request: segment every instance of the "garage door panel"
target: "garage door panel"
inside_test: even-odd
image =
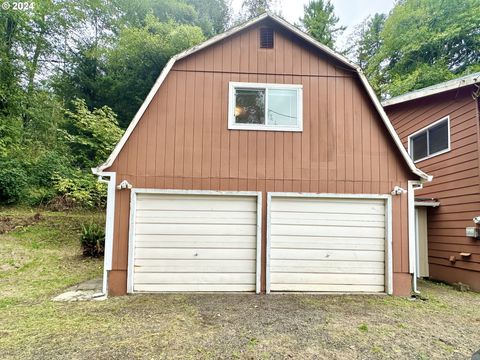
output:
[[[204,211],[154,211],[147,211],[143,210],[137,212],[137,223],[160,223],[183,224],[187,218],[189,223],[226,224],[252,224],[252,222],[256,222],[256,212],[245,212],[233,211],[229,212],[225,211],[221,211],[215,212],[214,216],[212,216],[212,212]]]
[[[140,241],[137,237],[136,246],[138,248],[220,248],[218,249],[227,248],[237,248],[256,249],[256,240],[254,236],[246,237],[237,237],[237,239],[228,239],[228,242],[220,236],[212,237],[205,236],[200,239],[197,237],[186,237],[186,239],[181,240],[177,239],[173,240],[165,240],[159,241],[160,237],[155,235],[143,235],[143,237]]]
[[[274,248],[293,249],[314,249],[337,250],[371,250],[384,251],[385,244],[383,239],[379,238],[368,239],[363,239],[360,243],[357,238],[344,238],[322,237],[300,237],[280,236],[272,236],[272,243]]]
[[[270,287],[271,291],[287,291],[310,292],[330,292],[353,293],[367,293],[384,292],[384,285],[357,285],[335,284],[300,284],[296,283],[292,284],[278,284],[274,283]]]
[[[385,209],[384,200],[355,198],[347,199],[307,197],[302,198],[286,197],[272,197],[270,210],[270,260],[269,264],[270,278],[270,291],[330,291],[353,292],[377,292],[385,290]]]
[[[360,221],[348,219],[346,220],[339,220],[337,215],[337,220],[323,219],[294,219],[293,217],[287,218],[278,218],[272,219],[271,223],[275,225],[288,225],[311,226],[326,226],[335,227],[350,228],[350,230],[360,228],[384,228],[384,218],[380,221]]]
[[[295,224],[297,220],[303,221],[310,220],[321,221],[330,220],[334,221],[345,220],[356,223],[361,222],[379,222],[383,224],[385,220],[385,214],[354,214],[342,212],[343,213],[319,212],[306,212],[278,211],[271,214],[272,223],[276,223],[278,219],[279,220],[284,221],[288,221],[292,220]]]
[[[346,285],[383,285],[385,276],[376,274],[361,274],[349,273],[337,274],[325,273],[321,274],[315,273],[286,273],[284,274],[273,274],[271,280],[273,283],[280,284],[308,284],[331,285],[345,284]]]
[[[279,261],[272,261],[270,265],[271,271],[273,273],[293,273],[297,272],[306,273],[354,273],[379,274],[383,275],[385,271],[384,267],[384,263],[380,261],[374,262],[360,261],[362,262],[342,261],[316,260],[283,260]]]
[[[142,235],[143,234],[154,234],[167,235],[171,234],[178,235],[222,235],[226,236],[235,235],[256,235],[257,230],[256,225],[245,225],[233,224],[229,225],[207,224],[195,224],[189,223],[187,219],[184,224],[136,224],[136,234]]]
[[[361,238],[359,237],[368,238],[384,238],[385,234],[384,228],[372,227],[367,228],[359,227],[353,228],[349,227],[331,226],[324,226],[320,225],[314,226],[296,225],[272,224],[271,235],[283,235],[306,236],[323,236],[346,237]]]
[[[275,199],[271,204],[271,208],[272,212],[296,212],[300,213],[305,212],[309,212],[337,214],[376,214],[380,215],[384,214],[384,204],[380,201],[368,201],[346,200],[344,201],[336,199],[319,202],[308,198],[306,199],[287,198],[285,199]]]
[[[256,197],[215,195],[151,194],[137,194],[135,221],[133,273],[133,291],[254,291],[256,287],[257,228]]]
[[[181,273],[185,272],[190,273],[208,273],[212,272],[229,273],[255,273],[256,269],[256,260],[197,260],[174,260],[136,259],[135,264],[135,272],[170,272]]]
[[[179,211],[225,211],[229,212],[246,211],[256,211],[256,203],[248,200],[249,199],[240,199],[233,197],[223,198],[220,196],[207,196],[203,195],[197,196],[186,196],[183,198],[174,198],[170,195],[165,195],[164,200],[162,201],[158,201],[158,196],[146,199],[143,197],[138,199],[136,205],[136,210],[156,210]]]
[[[255,291],[255,284],[139,284],[135,286],[135,292],[248,292]]]
[[[159,272],[155,273],[147,272],[135,274],[135,283],[138,284],[201,284],[237,284],[250,285],[255,282],[255,274],[243,273],[227,273],[223,274],[219,273],[169,273]]]
[[[137,248],[135,252],[135,258],[138,259],[243,259],[247,260],[255,258],[256,250],[250,249],[228,249],[228,251],[225,249],[178,249],[166,248],[162,249],[156,248],[153,249]]]
[[[313,249],[280,249],[276,248],[271,250],[271,259],[274,260],[293,259],[306,260],[323,260],[321,259],[330,260],[355,261],[384,261],[384,251],[370,251],[358,250],[354,251],[350,250],[335,250]]]

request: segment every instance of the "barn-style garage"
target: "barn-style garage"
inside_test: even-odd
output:
[[[410,295],[415,262],[413,188],[431,177],[417,169],[398,137],[360,68],[275,15],[264,14],[173,57],[163,70],[146,99],[107,161],[93,170],[103,181],[109,181],[104,278],[104,291],[112,295],[141,292],[184,291],[304,291],[381,292]]]
[[[259,291],[259,283],[257,279],[259,263],[257,245],[260,240],[260,219],[257,209],[261,201],[261,195],[253,192],[238,193],[155,191],[138,189],[133,191],[132,200],[131,239],[130,245],[129,288],[131,292],[208,291]]]
[[[388,292],[387,286],[390,282],[387,276],[390,272],[388,258],[390,244],[389,227],[390,198],[386,196],[365,195],[349,196],[310,194],[280,194],[270,193],[269,198],[268,226],[269,272],[267,291],[311,291],[334,292]]]

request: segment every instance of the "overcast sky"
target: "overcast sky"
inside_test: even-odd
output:
[[[347,28],[342,37],[338,39],[338,47],[341,48],[348,36],[353,30],[353,28],[369,15],[372,15],[376,13],[388,13],[393,6],[395,0],[330,0],[334,6],[336,15],[340,18],[339,24],[347,26]],[[298,22],[299,17],[303,16],[303,6],[309,2],[309,0],[273,0],[277,4],[276,6],[281,9],[281,13],[285,19],[292,23]],[[239,11],[243,0],[232,0],[232,5],[235,11]]]

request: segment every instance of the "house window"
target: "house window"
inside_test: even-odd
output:
[[[414,133],[408,137],[408,141],[409,153],[414,161],[419,161],[450,151],[450,121],[448,116]]]
[[[231,82],[229,88],[229,129],[258,130],[287,131],[302,131],[302,85],[269,84],[249,83],[241,83]]]

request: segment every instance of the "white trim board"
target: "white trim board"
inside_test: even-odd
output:
[[[186,57],[245,29],[267,18],[282,26],[318,49],[326,53],[353,70],[357,72],[362,83],[402,156],[412,172],[421,178],[429,182],[433,178],[416,167],[400,140],[378,99],[359,66],[356,65],[343,56],[317,41],[291,24],[276,15],[269,13],[265,13],[239,26],[235,27],[204,42],[172,57],[163,69],[151,90],[122,137],[108,158],[105,163],[92,170],[95,173],[105,170],[111,166],[119,154],[152,100],[176,61]]]
[[[199,190],[187,190],[165,189],[137,188],[131,189],[130,212],[129,234],[128,247],[128,258],[127,281],[127,293],[135,293],[133,285],[134,271],[135,243],[135,226],[136,208],[137,194],[168,194],[191,195],[226,196],[233,196],[256,197],[257,205],[256,253],[256,294],[260,293],[261,281],[261,240],[262,218],[262,193],[253,191],[221,191]]]
[[[433,157],[449,152],[451,149],[451,141],[450,116],[448,115],[432,123],[409,135],[407,139],[408,152],[414,162],[415,163],[432,158]],[[448,145],[447,149],[445,149],[416,160],[413,160],[411,145],[411,138],[437,125],[446,120],[447,122],[447,127]],[[428,151],[429,143],[429,139],[427,136],[427,153]]]
[[[429,96],[445,92],[467,86],[475,84],[480,82],[480,72],[479,72],[468,75],[459,78],[451,80],[410,92],[388,99],[382,102],[382,105],[386,107],[405,102]]]
[[[348,194],[326,193],[306,193],[284,192],[267,192],[267,220],[266,259],[266,293],[270,294],[270,263],[271,241],[271,207],[272,197],[312,198],[337,199],[362,199],[366,200],[371,199],[383,199],[385,202],[385,240],[386,244],[385,251],[385,293],[389,294],[393,294],[393,276],[392,235],[392,196],[389,194]]]

